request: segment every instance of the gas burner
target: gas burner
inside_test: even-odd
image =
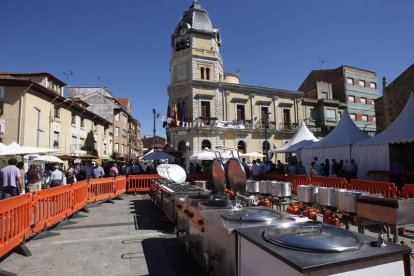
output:
[[[162,185],[162,188],[169,192],[192,192],[199,191],[203,191],[205,190],[196,186],[190,185],[185,185],[174,183],[166,185]]]

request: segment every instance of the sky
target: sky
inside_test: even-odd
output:
[[[192,0],[86,0],[18,0],[0,0],[0,71],[13,72],[49,72],[71,86],[107,86],[115,97],[129,97],[132,104],[132,115],[141,121],[141,136],[153,134],[153,108],[161,115],[156,121],[157,135],[165,137],[165,131],[162,127],[161,117],[166,113],[168,100],[167,87],[170,83],[169,62],[172,51],[170,41],[176,25],[183,13],[191,4]],[[376,72],[380,96],[382,77],[386,76],[389,83],[414,62],[414,24],[412,14],[414,10],[414,1],[410,0],[351,0],[343,1],[321,0],[200,0],[202,7],[206,9],[215,28],[220,29],[223,43],[220,50],[223,57],[225,73],[240,73],[242,84],[297,90],[311,70],[335,68],[344,64]]]

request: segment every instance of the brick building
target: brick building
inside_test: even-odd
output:
[[[391,83],[388,86],[384,77],[383,82],[383,96],[377,99],[376,103],[376,107],[375,111],[377,119],[377,133],[387,128],[398,116],[403,109],[409,98],[411,92],[414,92],[414,64],[413,64],[409,67]]]

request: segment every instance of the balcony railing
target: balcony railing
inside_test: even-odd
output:
[[[194,121],[191,127],[207,127],[222,128],[245,129],[264,129],[265,125],[261,120],[254,124],[251,120],[239,120],[227,121],[219,120],[215,117],[197,117]],[[295,130],[299,127],[297,123],[280,123],[277,125],[273,120],[267,124],[267,130],[272,131],[290,131]],[[188,127],[191,125],[185,125]]]

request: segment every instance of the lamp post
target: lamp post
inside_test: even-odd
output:
[[[269,115],[272,113],[266,112],[265,111],[263,120],[264,122],[264,127],[265,145],[265,161],[268,161],[268,151],[269,149],[267,139],[267,129],[269,121]]]
[[[156,118],[160,117],[159,116],[159,113],[156,112],[156,109],[152,109],[153,113],[153,149],[155,152],[155,143],[156,127]]]
[[[40,127],[40,120],[41,110],[37,107],[35,106],[34,108],[37,112],[37,126],[36,131],[37,133],[36,138],[37,136],[36,141],[36,147],[39,147],[39,138],[41,130]]]

